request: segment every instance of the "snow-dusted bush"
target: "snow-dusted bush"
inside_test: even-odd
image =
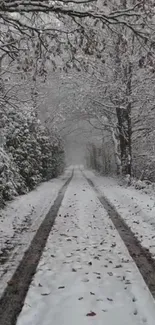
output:
[[[24,180],[20,174],[18,169],[14,162],[13,161],[13,157],[9,154],[6,153],[4,149],[0,148],[0,206],[2,206],[6,200],[10,200],[11,199],[15,196],[19,194],[23,194],[27,192],[27,189],[24,183]]]
[[[28,107],[21,108],[23,109],[9,108],[0,110],[1,123],[0,124],[1,137],[3,138],[3,146],[0,147],[0,197],[1,203],[6,200],[11,199],[16,195],[24,193],[27,191],[32,189],[43,180],[47,180],[58,175],[58,173],[62,171],[63,161],[63,148],[61,139],[53,131],[52,136],[49,132],[41,123],[38,119],[33,109]]]

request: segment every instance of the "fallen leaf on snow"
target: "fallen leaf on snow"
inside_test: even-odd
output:
[[[83,300],[83,297],[79,297],[78,300]]]
[[[116,265],[115,268],[122,268],[122,265],[120,264],[118,265]]]
[[[94,259],[99,260],[100,260],[99,256],[95,256]]]
[[[37,286],[41,287],[43,286],[39,283],[39,285]]]
[[[64,286],[59,286],[58,289],[64,289],[66,287]]]
[[[100,275],[102,273],[98,272],[92,272],[95,274]]]
[[[113,301],[113,299],[108,297],[107,298],[108,301]]]
[[[90,317],[96,316],[96,313],[92,311],[91,311],[85,315],[88,316],[92,316]]]
[[[113,276],[113,273],[112,272],[108,272],[109,277],[110,276]]]
[[[103,301],[103,299],[99,298],[100,299],[96,299],[96,301]]]
[[[130,280],[126,280],[125,283],[126,284],[131,284]]]

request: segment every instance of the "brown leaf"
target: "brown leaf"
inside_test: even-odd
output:
[[[92,272],[95,274],[100,275],[102,273],[98,272]]]
[[[115,268],[122,268],[122,265],[120,264],[118,265],[116,265]]]
[[[108,297],[107,298],[108,301],[113,301],[113,299]]]
[[[109,277],[110,276],[113,276],[113,273],[112,272],[108,272]]]
[[[100,260],[99,256],[95,256],[94,259]]]
[[[78,300],[83,300],[83,297],[79,297]]]
[[[96,316],[96,313],[92,311],[91,311],[85,315],[88,316],[92,316],[90,317]]]

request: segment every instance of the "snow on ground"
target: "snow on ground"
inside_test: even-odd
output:
[[[27,194],[16,198],[15,200],[7,204],[8,205],[4,209],[0,211],[0,295],[1,295],[6,285],[17,266],[19,262],[22,258],[24,253],[28,247],[31,241],[40,225],[42,221],[45,217],[51,206],[54,202],[60,189],[66,180],[71,174],[71,170],[66,170],[63,176],[57,179],[54,179],[48,182],[44,182],[34,190]]]
[[[101,195],[104,194],[110,202],[114,205],[121,216],[126,222],[143,246],[149,250],[155,259],[155,193],[150,194],[150,195],[142,193],[132,187],[128,187],[120,186],[117,179],[110,178],[106,177],[97,176],[91,171],[84,171],[85,175],[92,180],[96,188],[100,191]]]
[[[86,325],[96,324],[119,325],[154,325],[155,313],[155,303],[128,251],[102,205],[100,203],[95,193],[81,174],[81,172],[76,170],[73,179],[68,187],[56,220],[56,222],[51,232],[35,275],[27,295],[23,309],[17,321],[17,325]]]

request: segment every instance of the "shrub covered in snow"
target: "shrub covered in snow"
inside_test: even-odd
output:
[[[13,197],[19,194],[23,194],[27,192],[27,189],[24,183],[24,180],[20,174],[19,171],[18,167],[14,163],[12,155],[6,153],[4,149],[0,148],[0,206],[2,206],[5,200],[9,200]]]
[[[0,125],[0,133],[3,140],[0,149],[0,206],[6,200],[12,199],[16,195],[24,193],[32,189],[43,180],[47,180],[57,175],[62,171],[64,158],[64,152],[62,142],[58,135],[55,133],[49,134],[49,131],[43,126],[41,124],[32,108],[25,107],[21,109],[11,108],[0,109],[0,116],[1,120]]]

